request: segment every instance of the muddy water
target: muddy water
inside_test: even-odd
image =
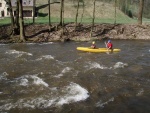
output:
[[[82,46],[89,46],[92,44],[88,42],[76,42],[62,43],[22,44],[0,44],[0,112],[3,113],[73,113],[149,113],[150,111],[150,64],[150,48],[149,41],[143,41],[113,40],[114,48],[120,48],[122,52],[116,53],[90,53],[77,51],[75,47]],[[105,47],[104,42],[102,41],[97,41],[96,43],[98,47]]]

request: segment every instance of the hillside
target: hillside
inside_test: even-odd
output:
[[[113,4],[106,3],[104,2],[96,1],[96,5],[95,18],[98,19],[114,19],[115,15],[115,8]],[[85,0],[84,3],[84,7],[83,9],[83,4],[81,1],[80,4],[78,19],[79,17],[80,19],[83,13],[83,18],[87,19],[92,18],[93,8],[93,2],[91,1]],[[66,0],[64,6],[64,18],[70,18],[74,19],[76,14],[76,9],[77,3],[70,0],[71,1]],[[39,7],[44,6],[44,5],[46,6],[38,10],[39,14],[38,16],[44,15],[47,16],[48,14],[48,4],[46,7],[47,1],[48,0],[37,0],[36,2],[36,6]],[[51,4],[51,16],[54,17],[59,18],[60,12],[60,3],[54,3],[56,4]],[[127,16],[121,11],[117,8],[116,12],[117,12],[116,18],[118,19],[116,20],[131,21],[133,20]],[[53,0],[56,1],[60,1],[58,0]],[[53,2],[54,1],[50,2],[53,3]]]

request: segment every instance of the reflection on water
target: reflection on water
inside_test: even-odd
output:
[[[114,40],[113,42],[115,48],[120,48],[122,52],[109,54],[105,53],[92,53],[77,51],[75,47],[82,46],[90,46],[90,43],[86,42],[53,43],[48,43],[36,44],[32,43],[28,44],[0,44],[0,108],[0,112],[9,113],[24,112],[35,113],[43,113],[47,112],[56,113],[99,113],[101,112],[106,113],[146,113],[150,112],[150,107],[149,109],[150,101],[149,97],[150,95],[149,89],[150,87],[150,76],[149,72],[150,64],[150,50],[148,41],[128,41]],[[103,47],[106,45],[101,41],[97,42],[97,47]]]

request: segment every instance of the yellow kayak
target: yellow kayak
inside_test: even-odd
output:
[[[109,50],[106,48],[98,48],[94,49],[89,47],[77,47],[77,50],[88,52],[97,52],[95,53],[102,52],[120,52],[121,50],[122,49],[117,49]]]

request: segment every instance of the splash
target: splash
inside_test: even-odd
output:
[[[6,72],[2,72],[4,73],[0,74],[0,80],[7,80],[8,73]]]
[[[7,54],[14,54],[18,56],[16,57],[22,57],[20,56],[25,55],[34,56],[30,53],[21,51],[12,50],[10,50],[5,53]]]
[[[136,95],[136,96],[140,96],[143,95],[144,91],[142,88],[140,91],[139,89],[139,91]]]
[[[97,68],[100,69],[107,69],[109,68],[102,65],[98,64],[100,63],[94,62],[88,62],[88,66],[86,66],[90,68],[89,69]]]
[[[62,72],[62,73],[66,73],[70,71],[72,69],[69,67],[67,67],[63,69]]]
[[[40,78],[36,76],[31,76],[32,79],[34,79],[33,83],[37,85],[44,85],[46,87],[50,86]]]
[[[50,95],[53,93],[47,93],[44,95],[39,96],[34,98],[32,97],[24,99],[26,98],[24,98],[17,100],[19,101],[14,102],[14,100],[10,99],[12,100],[7,99],[9,100],[2,100],[0,102],[2,102],[4,103],[4,104],[0,106],[0,111],[5,110],[10,110],[14,108],[21,108],[19,109],[26,108],[32,109],[39,108],[46,108],[55,106],[55,107],[64,105],[65,104],[73,103],[76,102],[86,100],[89,96],[88,91],[79,85],[75,83],[70,83],[69,85],[61,88],[56,89],[58,90],[52,90],[55,91],[56,95]],[[6,102],[5,104],[4,101]]]
[[[44,43],[44,42],[38,45],[42,45],[53,44],[53,42],[48,42]]]
[[[26,45],[35,45],[37,43],[26,43]]]
[[[50,55],[45,55],[43,56],[42,57],[42,58],[49,59],[54,59],[54,57]]]
[[[29,81],[28,80],[24,78],[25,79],[21,79],[20,82],[21,82],[20,85],[25,86],[27,86]]]
[[[69,67],[65,67],[60,74],[59,74],[54,77],[60,78],[58,77],[64,76],[62,75],[70,71],[72,69]]]
[[[4,45],[8,45],[6,44],[0,44],[0,46]]]
[[[100,101],[96,103],[96,107],[102,107],[102,108],[110,102],[114,101],[114,98],[110,98],[108,101],[104,102]]]
[[[120,68],[124,68],[125,67],[129,65],[126,63],[121,62],[117,62],[114,66],[114,69]]]
[[[88,91],[77,84],[75,83],[71,83],[69,87],[68,85],[65,90],[68,91],[68,94],[63,97],[58,101],[57,105],[61,105],[73,102],[76,102],[87,99],[89,97],[88,92]]]
[[[28,86],[29,84],[33,85],[32,84],[38,85],[42,85],[46,87],[50,86],[45,82],[42,80],[44,79],[42,79],[37,76],[39,74],[34,74],[36,75],[25,75],[16,79],[16,83],[19,83],[19,85],[24,86]],[[30,81],[28,80],[31,79]]]
[[[43,56],[35,60],[38,61],[45,59],[50,60],[50,59],[54,59],[55,58],[51,55],[43,55]]]

